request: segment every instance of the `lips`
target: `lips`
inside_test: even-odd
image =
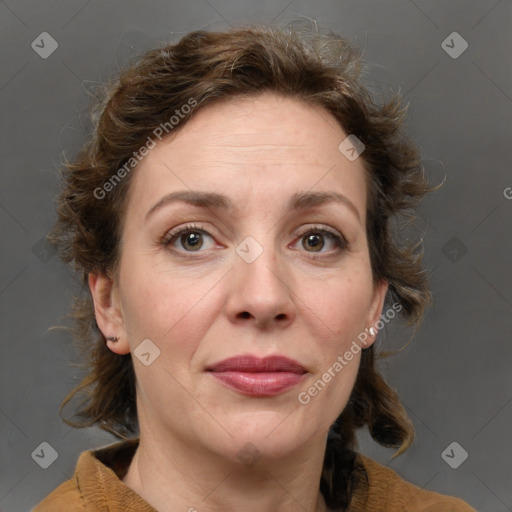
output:
[[[297,362],[289,358],[281,356],[271,356],[263,358],[252,356],[236,356],[224,360],[207,367],[207,371],[224,385],[242,394],[255,397],[268,397],[277,395],[285,392],[299,384],[307,372],[304,367]]]

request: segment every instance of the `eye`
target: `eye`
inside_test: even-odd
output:
[[[324,227],[314,226],[298,234],[298,235],[302,241],[302,247],[308,252],[318,253],[323,252],[330,252],[331,249],[340,250],[348,248],[348,243],[344,237],[340,234]],[[327,247],[324,251],[323,249]]]
[[[201,248],[205,249],[205,237],[206,237],[213,241],[212,237],[200,226],[192,225],[187,225],[173,230],[166,234],[162,241],[162,244],[167,247],[171,245],[179,250],[187,252],[198,252]],[[206,249],[213,247],[214,243],[211,243],[210,247],[206,247]],[[176,247],[176,243],[180,244],[181,248]]]

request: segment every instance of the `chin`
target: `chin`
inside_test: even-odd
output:
[[[301,425],[292,419],[293,413],[287,417],[287,413],[266,411],[254,413],[244,413],[243,416],[223,424],[229,435],[224,432],[223,440],[216,444],[216,451],[224,453],[231,460],[250,466],[254,465],[256,460],[263,459],[267,461],[272,460],[282,460],[306,445],[308,441],[315,435],[311,423],[305,422]]]

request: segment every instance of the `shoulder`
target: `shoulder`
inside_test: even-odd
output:
[[[358,458],[365,468],[367,474],[369,487],[367,496],[363,497],[356,494],[353,512],[359,512],[358,504],[365,507],[360,509],[370,512],[477,512],[461,499],[444,495],[423,489],[402,479],[394,470],[384,466],[365,456],[358,454]]]
[[[122,478],[138,445],[138,440],[127,440],[92,451],[82,452],[78,460],[73,477],[59,486],[34,508],[30,512],[86,512],[110,510],[129,512],[156,512],[153,508],[131,489],[123,483]]]
[[[66,481],[54,490],[34,508],[30,512],[81,512],[92,509],[86,503],[90,505],[93,500],[91,498],[97,494],[101,477],[101,468],[92,451],[81,452],[72,478]]]
[[[46,498],[33,508],[31,512],[80,512],[85,511],[85,506],[78,488],[74,479],[70,479],[62,484],[49,494]]]

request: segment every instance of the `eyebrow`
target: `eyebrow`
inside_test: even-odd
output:
[[[177,202],[184,202],[194,206],[206,208],[213,208],[231,210],[233,206],[230,200],[225,196],[217,193],[197,191],[175,191],[164,196],[154,205],[149,210],[146,215],[146,219],[156,211],[170,204]]]
[[[360,223],[362,223],[362,219],[358,210],[352,201],[346,196],[342,194],[334,192],[301,192],[293,195],[289,202],[289,210],[296,210],[305,209],[310,207],[333,202],[347,206],[354,215],[356,216]]]
[[[168,194],[163,197],[154,205],[150,209],[146,215],[146,219],[156,211],[175,202],[183,202],[197,207],[229,210],[233,210],[233,204],[229,198],[221,194],[212,192],[194,191],[176,191]],[[362,224],[361,215],[354,204],[349,198],[342,194],[334,192],[313,192],[310,191],[294,193],[287,204],[290,211],[302,210],[311,207],[334,202],[348,207]]]

